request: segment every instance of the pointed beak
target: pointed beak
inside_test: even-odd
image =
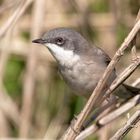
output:
[[[41,39],[36,39],[32,41],[34,43],[43,44],[47,43],[47,41],[40,38]]]

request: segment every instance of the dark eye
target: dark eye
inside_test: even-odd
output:
[[[57,37],[55,41],[57,45],[63,45],[64,43],[64,39],[60,37],[58,39]]]

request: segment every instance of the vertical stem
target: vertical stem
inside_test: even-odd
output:
[[[37,62],[37,52],[36,47],[31,45],[30,47],[28,56],[27,61],[27,66],[25,78],[24,84],[23,99],[21,115],[20,135],[22,137],[26,137],[28,136],[31,125],[31,120],[33,108],[34,93],[35,81],[35,73]],[[35,0],[33,10],[33,14],[31,22],[32,22],[31,33],[31,38],[34,38],[39,36],[41,32],[41,27],[39,26],[43,25],[44,21],[44,16],[45,0]]]

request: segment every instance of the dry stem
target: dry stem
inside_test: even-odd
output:
[[[110,140],[119,140],[123,138],[124,138],[124,137],[131,129],[135,127],[136,123],[138,123],[140,120],[140,110],[136,111],[133,115],[126,123],[122,128],[118,130],[115,134]]]
[[[0,30],[0,39],[9,29],[10,28],[11,28],[16,24],[18,20],[23,14],[30,4],[31,4],[32,0],[28,0],[24,1],[22,0],[20,4],[20,5],[13,14],[8,20],[6,23],[5,22],[3,26]]]
[[[28,136],[31,125],[31,120],[33,108],[34,91],[35,85],[35,71],[37,64],[37,54],[38,52],[36,47],[31,45],[30,48],[28,56],[26,74],[24,85],[23,98],[22,108],[21,115],[20,133],[21,138],[22,137],[26,137]],[[45,3],[44,5],[45,0],[35,0],[33,11],[32,27],[31,30],[31,38],[34,38],[39,36],[42,30],[41,26],[43,22],[44,18],[44,10]]]
[[[131,109],[135,106],[140,103],[140,95],[138,95],[134,97],[129,101],[123,105],[119,108],[115,110],[107,115],[103,117],[97,121],[96,120],[96,124],[94,124],[82,132],[76,137],[76,140],[82,140],[86,138],[88,136],[94,133],[98,130],[100,129],[109,123],[116,119],[124,113]]]
[[[140,64],[140,58],[139,59],[135,59],[137,60],[133,61],[132,65],[131,63],[130,66],[127,67],[114,81],[111,85],[109,89],[109,91],[108,89],[105,95],[107,96],[103,97],[102,101],[104,98],[110,97],[109,96],[122,82],[126,80],[126,78],[130,76],[135,69],[136,71],[136,69]],[[96,117],[110,106],[106,105],[108,106],[104,105],[106,106],[101,107],[98,112],[93,115],[93,119],[92,117],[91,120],[88,121],[89,125],[93,120],[94,118],[94,121]],[[113,99],[115,100],[111,99],[111,102],[110,100],[108,104],[110,105],[115,104],[116,104],[116,101],[118,100]],[[120,92],[120,96],[122,96],[121,94]],[[125,96],[127,96],[126,94]]]

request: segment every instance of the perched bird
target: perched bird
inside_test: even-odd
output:
[[[65,28],[58,28],[50,30],[46,33],[39,39],[34,40],[31,42],[36,43],[38,43],[46,46],[49,50],[56,60],[58,64],[59,70],[64,80],[68,85],[69,87],[75,91],[75,93],[81,96],[88,98],[91,94],[95,88],[98,82],[102,76],[107,66],[110,62],[110,57],[101,49],[90,43],[80,34],[74,30],[73,29]],[[140,94],[140,89],[124,84],[122,84],[117,90],[116,95],[122,98],[129,98],[137,94]],[[115,69],[114,69],[106,83],[106,85],[103,92],[105,92],[109,87],[113,81],[116,77],[116,73]],[[121,90],[121,92],[117,91]]]

